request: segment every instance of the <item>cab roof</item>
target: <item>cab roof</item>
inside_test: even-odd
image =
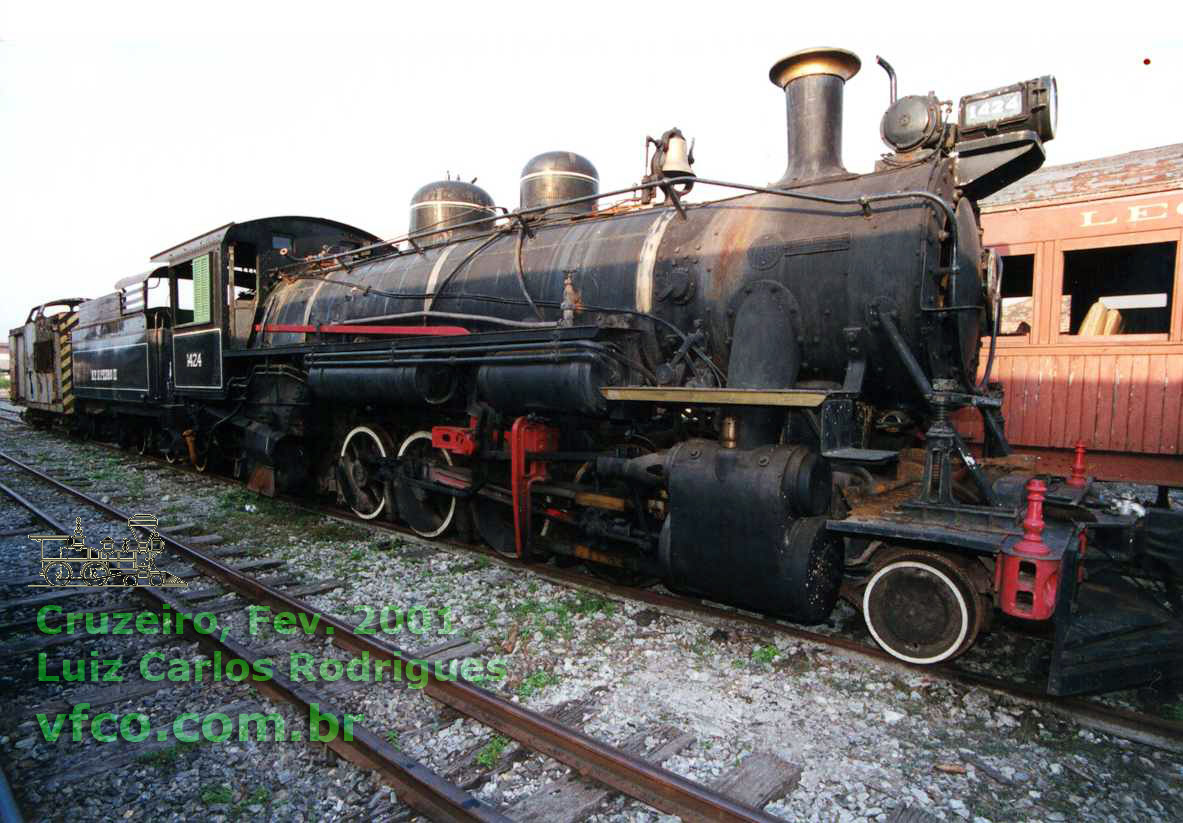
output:
[[[382,240],[377,236],[350,225],[327,219],[305,216],[276,216],[238,223],[228,223],[159,252],[150,258],[151,262],[172,265],[186,261],[221,246],[224,242],[233,240],[237,237],[270,232],[285,234],[297,234],[318,228],[349,235],[361,243],[374,243]]]

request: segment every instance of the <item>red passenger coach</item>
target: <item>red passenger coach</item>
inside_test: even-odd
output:
[[[1183,143],[1043,169],[982,202],[983,243],[1002,256],[1002,322],[991,380],[1005,385],[1006,434],[1017,451],[1039,455],[1044,471],[1069,476],[1078,440],[1088,447],[1088,473],[1106,480],[1183,486],[1183,425],[1183,279],[1180,275],[1180,247],[1183,242]]]

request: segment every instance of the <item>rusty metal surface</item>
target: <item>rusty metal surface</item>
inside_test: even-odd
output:
[[[1086,458],[1088,475],[1100,480],[1111,482],[1164,485],[1178,488],[1183,486],[1183,459],[1173,455],[1119,453],[1105,452],[1089,452]],[[1070,476],[1075,455],[1073,448],[1052,449],[1020,446],[1016,450],[1016,454],[1034,456],[1037,460],[1037,472],[1062,476]]]
[[[733,801],[708,788],[599,741],[583,733],[563,727],[550,718],[467,683],[438,677],[431,667],[422,664],[428,679],[423,692],[534,750],[572,767],[580,773],[660,810],[691,820],[714,821],[758,821],[774,823],[780,819]],[[244,575],[216,559],[164,533],[160,539],[207,574],[250,599],[286,611],[319,616],[318,629],[341,647],[357,653],[366,652],[373,658],[412,660],[404,651],[377,638],[356,634],[350,624],[324,613],[316,612],[308,605],[253,578]],[[61,482],[1,451],[0,458],[116,518],[127,519],[127,514]],[[415,790],[439,792],[417,776],[425,772],[398,767],[395,772]],[[455,816],[436,814],[437,819],[473,819],[475,798],[457,807]],[[394,750],[375,737],[371,742],[381,749]],[[360,757],[371,760],[372,754],[362,750]]]
[[[1183,142],[1160,147],[1062,165],[1045,167],[979,203],[985,213],[997,208],[1036,203],[1043,201],[1091,198],[1120,193],[1127,189],[1170,188],[1183,186]]]
[[[76,301],[57,301],[68,309],[47,316],[40,310],[57,303],[48,303],[31,311],[26,325],[11,330],[9,340],[11,345],[9,371],[12,382],[11,392],[13,399],[35,411],[72,415],[75,399],[73,384],[71,331],[79,323],[79,314],[74,310]]]

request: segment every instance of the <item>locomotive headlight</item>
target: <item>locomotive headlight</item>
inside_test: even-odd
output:
[[[1035,131],[1043,141],[1054,139],[1058,116],[1058,98],[1055,78],[1049,75],[1043,77],[1004,87],[963,97],[960,102],[959,131],[962,137],[983,136],[987,134],[1025,130]]]

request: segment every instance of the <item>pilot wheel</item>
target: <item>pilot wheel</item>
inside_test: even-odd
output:
[[[874,573],[866,585],[862,601],[864,618],[871,634],[880,647],[898,659],[915,664],[934,664],[951,659],[967,650],[977,637],[983,617],[981,603],[965,573],[954,563],[938,554],[925,552],[909,552],[894,556]]]

